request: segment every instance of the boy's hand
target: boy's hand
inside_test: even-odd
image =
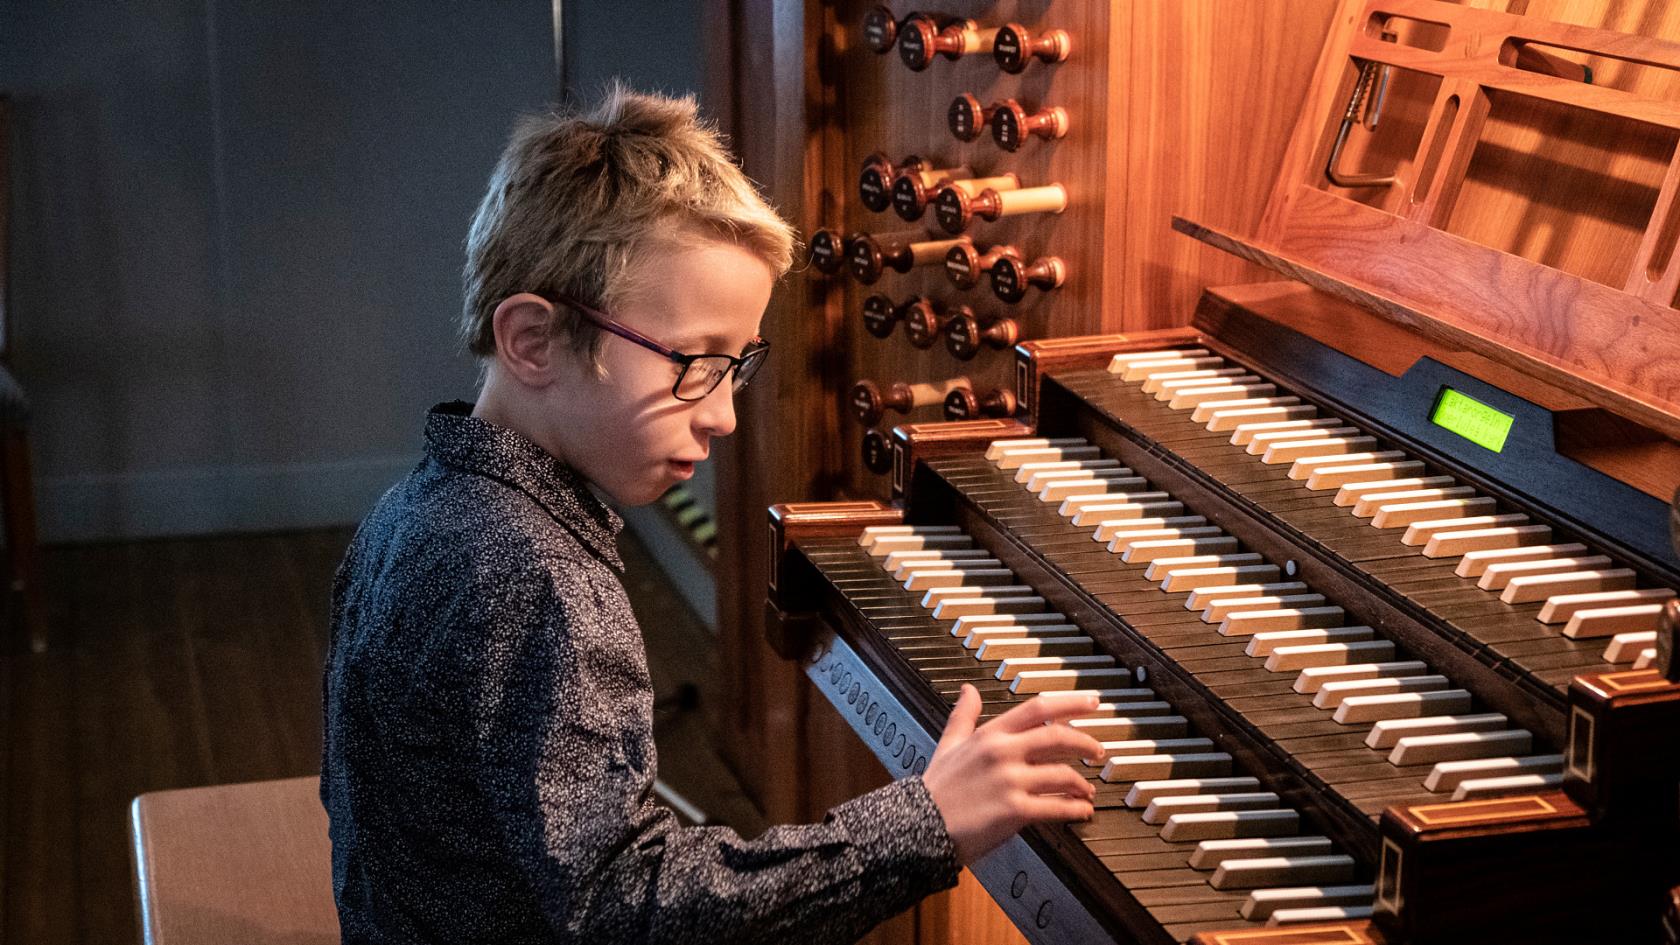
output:
[[[1092,817],[1094,789],[1082,774],[1068,764],[1082,759],[1101,760],[1104,755],[1100,742],[1061,723],[1090,713],[1098,704],[1096,697],[1038,696],[1013,708],[979,728],[975,727],[982,705],[977,689],[965,684],[925,773],[922,777],[955,845],[958,862],[967,866],[1031,823],[1081,821]]]

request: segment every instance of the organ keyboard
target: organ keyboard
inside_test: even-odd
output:
[[[893,431],[897,503],[801,503],[772,509],[772,608],[785,650],[807,660],[812,677],[893,772],[920,772],[962,684],[980,688],[986,718],[1037,692],[1096,692],[1102,707],[1074,724],[1104,741],[1110,760],[1085,772],[1099,790],[1092,822],[1032,831],[974,867],[982,882],[1034,941],[1262,942],[1241,936],[1288,925],[1298,941],[1535,941],[1654,936],[1664,894],[1676,881],[1679,689],[1655,668],[1663,612],[1680,581],[1663,503],[1561,456],[1538,459],[1544,409],[1430,358],[1386,385],[1346,355],[1209,292],[1191,330],[1028,343],[1016,350],[1028,419],[905,425]],[[1441,388],[1463,391],[1516,417],[1503,453],[1535,468],[1516,477],[1488,471],[1487,450],[1429,421]]]

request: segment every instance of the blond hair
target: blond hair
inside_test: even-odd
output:
[[[461,335],[468,349],[482,358],[495,352],[492,314],[503,299],[524,291],[551,298],[560,293],[611,313],[637,290],[634,276],[654,254],[710,240],[727,240],[756,253],[778,279],[791,267],[794,231],[759,194],[728,153],[716,129],[698,119],[696,100],[637,93],[614,81],[592,109],[529,116],[518,123],[492,175],[468,233]],[[566,307],[557,309],[555,332],[570,334],[573,346],[597,365],[601,331]]]

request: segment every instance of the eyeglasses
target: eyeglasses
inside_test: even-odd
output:
[[[608,332],[656,353],[681,367],[672,388],[672,395],[680,401],[691,402],[703,399],[714,391],[724,378],[733,372],[732,393],[744,389],[763,364],[769,351],[769,343],[760,337],[753,338],[739,357],[722,354],[684,354],[656,341],[615,320],[606,314],[562,294],[558,294],[549,301],[571,308],[587,321]]]

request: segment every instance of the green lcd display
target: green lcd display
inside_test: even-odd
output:
[[[1494,452],[1501,452],[1513,423],[1514,418],[1451,388],[1443,387],[1430,416],[1431,422]]]

